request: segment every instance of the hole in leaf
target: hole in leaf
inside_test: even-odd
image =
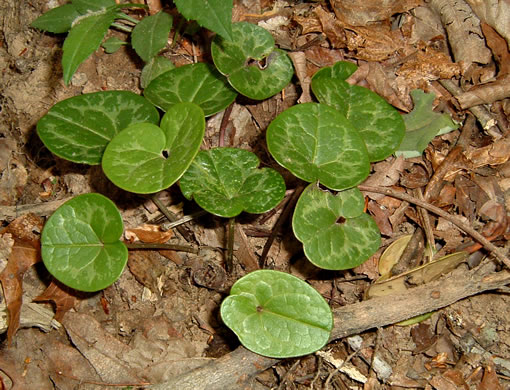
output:
[[[162,157],[165,159],[167,159],[169,156],[169,151],[165,149],[161,152]]]
[[[258,311],[256,312],[260,312],[259,313],[263,311],[263,307],[259,305],[260,306],[257,306],[256,310]]]
[[[346,222],[346,219],[342,216],[340,216],[336,221],[335,223],[338,224],[342,224]]]

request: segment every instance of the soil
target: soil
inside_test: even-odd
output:
[[[105,90],[129,90],[141,95],[140,76],[143,63],[128,45],[109,55],[101,47],[79,67],[69,86],[63,85],[61,61],[64,36],[44,33],[30,27],[30,22],[62,1],[33,0],[29,1],[4,0],[0,5],[0,213],[1,224],[0,271],[4,270],[13,247],[14,220],[38,234],[44,221],[61,202],[79,194],[97,191],[113,200],[121,211],[129,240],[139,228],[153,238],[201,246],[200,254],[168,251],[130,251],[128,265],[118,282],[98,293],[77,293],[53,281],[41,262],[18,270],[22,283],[23,305],[20,330],[10,335],[0,321],[0,389],[60,389],[149,388],[150,384],[162,383],[235,350],[240,345],[235,335],[222,324],[218,307],[236,279],[259,267],[259,260],[268,237],[282,213],[283,206],[263,215],[241,215],[237,220],[233,268],[225,271],[227,220],[206,214],[185,225],[185,232],[166,233],[160,226],[166,220],[150,198],[121,191],[106,179],[99,167],[70,163],[49,153],[36,134],[36,123],[56,102],[79,94]],[[258,23],[273,33],[278,46],[291,52],[297,75],[282,93],[259,103],[238,97],[226,124],[226,143],[256,152],[264,165],[279,170],[285,178],[289,197],[300,182],[269,157],[263,135],[270,121],[289,106],[311,99],[307,83],[315,71],[343,59],[359,65],[354,82],[373,89],[405,114],[413,108],[410,91],[416,87],[436,94],[435,111],[449,114],[460,125],[457,130],[433,139],[422,156],[407,159],[392,157],[374,164],[367,185],[383,187],[411,194],[459,217],[508,254],[509,148],[510,93],[501,80],[508,80],[508,30],[497,14],[510,15],[504,5],[493,14],[457,1],[403,1],[392,5],[379,1],[333,1],[235,0],[233,18]],[[277,389],[510,389],[510,326],[507,313],[510,298],[504,289],[470,297],[433,313],[430,318],[410,326],[391,325],[332,342],[317,353],[299,358],[282,360],[252,378],[241,378],[233,388]],[[308,263],[288,221],[284,223],[266,258],[265,267],[291,273],[307,281],[325,297],[333,309],[365,300],[368,288],[379,276],[379,264],[385,249],[403,235],[424,229],[410,258],[414,263],[401,265],[406,272],[421,264],[426,256],[426,238],[433,239],[437,258],[465,249],[470,256],[458,266],[462,271],[474,268],[481,262],[496,262],[488,250],[443,218],[422,212],[412,204],[388,196],[366,193],[367,209],[379,225],[384,243],[379,251],[361,267],[344,271],[323,271]],[[164,54],[178,66],[197,61],[211,61],[207,49],[210,35],[202,31],[192,36],[184,36]],[[193,202],[185,200],[175,186],[156,195],[178,218],[200,210]],[[461,25],[459,33],[444,30],[449,16],[438,16],[442,4],[449,9],[467,6],[471,26]],[[203,148],[217,147],[223,112],[208,118]],[[478,93],[482,102],[466,107],[464,91],[493,83],[499,98],[490,100],[491,90]],[[481,42],[465,43],[465,54],[459,41],[482,17],[486,23],[480,33]],[[129,35],[112,29],[108,35],[126,39]],[[8,313],[0,293],[0,313]],[[39,314],[29,314],[29,304],[39,308]],[[13,287],[2,279],[4,290]],[[57,321],[50,321],[56,309]]]

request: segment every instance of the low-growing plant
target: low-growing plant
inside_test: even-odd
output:
[[[156,57],[168,37],[172,22],[163,12],[138,22],[132,32],[131,44],[146,64],[142,72],[143,97],[124,91],[105,91],[78,96],[56,103],[38,123],[37,132],[48,149],[58,156],[77,163],[100,164],[108,178],[120,188],[134,193],[149,194],[163,190],[178,182],[184,196],[214,215],[233,219],[242,212],[263,213],[275,207],[285,197],[285,183],[280,174],[269,168],[259,168],[259,159],[250,151],[223,147],[199,151],[205,129],[205,117],[222,111],[234,101],[238,93],[259,101],[280,92],[289,82],[294,72],[286,53],[275,47],[274,40],[267,31],[245,22],[230,25],[230,13],[227,24],[224,17],[232,7],[231,1],[176,0],[175,4],[185,17],[192,18],[190,9],[197,10],[197,22],[218,33],[211,46],[214,65],[200,63],[174,68]],[[366,88],[349,85],[345,80],[357,69],[353,63],[342,62],[322,69],[312,79],[312,89],[319,102],[296,105],[284,111],[269,124],[266,136],[269,151],[277,162],[297,177],[309,183],[297,202],[292,221],[293,233],[303,244],[306,257],[319,268],[335,270],[353,268],[368,259],[380,246],[380,233],[372,217],[365,213],[363,196],[356,186],[369,176],[370,162],[386,158],[397,150],[404,136],[405,126],[401,115],[380,97]],[[278,271],[262,270],[250,273],[237,281],[221,306],[221,317],[248,349],[263,355],[281,358],[309,354],[325,345],[333,325],[331,310],[319,293],[298,278]],[[126,264],[127,249],[120,239],[123,229],[120,213],[111,201],[99,194],[84,194],[66,202],[47,221],[42,234],[42,258],[50,273],[64,284],[83,291],[96,291],[107,287],[119,277]],[[114,5],[112,0],[75,0],[40,17],[32,25],[42,29],[52,20],[59,20],[53,32],[70,31],[64,46],[64,56],[82,51],[79,57],[63,64],[66,84],[84,56],[83,34],[93,26],[101,32],[94,35],[94,44],[88,46],[87,55],[98,47],[106,32],[116,18],[131,19],[118,10],[131,5]],[[166,112],[161,120],[155,106]],[[203,19],[204,12],[210,12],[213,17]]]

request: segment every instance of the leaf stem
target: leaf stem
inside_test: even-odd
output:
[[[219,141],[219,147],[224,147],[225,145],[225,136],[226,130],[230,116],[231,113],[233,108],[234,103],[232,103],[225,109],[221,122],[220,126]]]
[[[125,243],[126,247],[131,250],[144,249],[153,249],[168,250],[172,250],[197,254],[199,253],[199,249],[194,247],[184,245],[174,244],[147,243]]]
[[[114,27],[118,29],[119,30],[126,32],[131,33],[133,29],[132,27],[128,27],[122,24],[120,24],[115,22],[111,24],[111,27]]]
[[[123,19],[133,23],[135,25],[139,23],[139,20],[136,19],[124,13],[119,13],[118,15],[120,19]]]
[[[233,217],[229,219],[228,224],[228,229],[227,250],[227,254],[226,259],[225,266],[227,273],[228,273],[232,272],[233,268],[233,251],[234,247],[235,225],[235,217]]]
[[[177,218],[173,213],[168,210],[166,206],[162,203],[158,196],[158,194],[152,194],[151,199],[154,203],[167,218],[172,222],[177,222]],[[194,241],[190,234],[188,232],[183,226],[180,225],[176,227],[178,231],[186,240],[186,241],[190,242]]]
[[[382,194],[412,203],[437,215],[447,220],[469,235],[485,247],[488,251],[493,253],[495,257],[506,265],[506,267],[510,269],[510,261],[500,248],[499,248],[493,244],[481,234],[479,233],[473,228],[464,223],[461,219],[456,216],[450,214],[441,209],[426,202],[409,195],[396,192],[390,189],[363,185],[359,185],[358,188],[362,191]]]

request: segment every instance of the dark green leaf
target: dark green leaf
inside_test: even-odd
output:
[[[92,292],[106,288],[118,279],[126,264],[128,255],[126,246],[119,239],[123,232],[123,224],[121,215],[114,204],[107,198],[99,194],[90,193],[78,196],[68,201],[58,208],[45,224],[41,238],[41,248],[42,258],[47,269],[55,278],[64,284],[78,290]]]
[[[128,44],[124,41],[114,36],[106,40],[102,45],[105,50],[105,52],[111,54],[115,52],[121,47]]]
[[[175,104],[181,102],[191,102],[200,106],[203,110],[206,116],[212,115],[228,107],[234,100],[237,94],[228,84],[225,78],[217,72],[213,65],[202,63],[197,63],[179,67],[173,70],[166,72],[154,79],[144,91],[144,96],[155,105],[166,111]]]
[[[352,187],[360,183],[368,176],[370,167],[366,147],[358,131],[345,117],[336,110],[326,105],[314,103],[306,103],[291,107],[280,114],[272,121],[267,130],[266,137],[269,151],[278,163],[303,180],[310,182],[318,181],[327,187],[336,190],[340,190]]]
[[[231,85],[240,93],[252,99],[262,100],[272,96],[281,91],[291,80],[293,73],[292,62],[285,52],[275,48],[273,38],[269,32],[259,26],[244,22],[240,22],[233,25],[234,40],[227,40],[219,36],[214,39],[211,48],[211,52],[215,65],[222,74],[226,75]]]
[[[131,192],[140,193],[153,193],[169,187],[179,179],[189,166],[198,151],[204,135],[205,127],[205,120],[203,112],[200,107],[192,103],[180,103],[171,107],[162,119],[160,127],[149,123],[140,123],[129,126],[114,137],[105,150],[102,163],[103,170],[108,178],[117,186]]]
[[[223,302],[221,306],[221,316],[225,324],[236,333],[243,345],[248,349],[254,352],[265,356],[277,358],[285,358],[306,355],[314,352],[323,347],[328,341],[333,324],[333,317],[328,304],[317,291],[301,279],[286,273],[270,270],[259,270],[248,274],[237,281],[233,286],[229,295]]]
[[[329,192],[320,190],[313,182],[305,189],[297,203],[294,214],[292,223],[295,236],[303,243],[305,255],[312,263],[321,268],[333,270],[348,269],[356,267],[365,261],[376,252],[380,245],[380,232],[373,218],[364,212],[364,198],[360,191],[356,188],[343,191],[334,196]]]
[[[246,150],[234,148],[215,148],[210,150],[200,152],[180,181],[181,190],[184,196],[189,199],[193,197],[198,204],[210,213],[224,217],[233,217],[244,211],[251,213],[263,213],[273,208],[282,200],[285,193],[285,182],[279,173],[272,169],[268,168],[257,169],[259,162],[257,156]]]
[[[109,27],[115,19],[115,11],[111,10],[98,14],[94,14],[90,16],[84,17],[75,25],[71,29],[68,36],[64,42],[62,62],[64,83],[68,84],[80,64],[91,55],[94,51],[98,49],[107,32]]]
[[[72,3],[78,11],[82,14],[104,10],[108,8],[116,5],[115,0],[73,0]]]
[[[231,24],[233,1],[231,0],[174,0],[174,2],[181,14],[188,20],[195,20],[202,26],[230,40],[233,39],[232,30],[232,22]]]
[[[31,23],[31,27],[37,28],[41,30],[56,33],[64,33],[70,30],[74,21],[80,14],[73,4],[65,4],[65,5],[51,9],[39,17]]]
[[[358,68],[355,64],[350,62],[344,61],[340,61],[329,67],[324,67],[322,68],[314,74],[312,79],[316,80],[322,77],[332,79],[330,78],[338,79],[344,81],[350,77]]]
[[[141,87],[145,89],[150,83],[153,80],[160,75],[168,71],[175,69],[175,65],[168,59],[160,56],[157,56],[150,59],[147,63],[142,70],[141,75]]]
[[[37,124],[38,135],[49,150],[58,156],[74,162],[90,164],[100,164],[105,147],[117,133],[131,124],[141,122],[159,123],[159,115],[155,107],[142,97],[128,91],[104,91],[77,96],[61,101],[54,105],[46,115],[41,118]]]
[[[164,48],[167,42],[170,30],[171,30],[173,21],[172,16],[162,11],[161,11],[156,14],[142,19],[134,28],[132,32],[131,39],[132,46],[140,57],[146,62],[158,54],[158,52]]]

